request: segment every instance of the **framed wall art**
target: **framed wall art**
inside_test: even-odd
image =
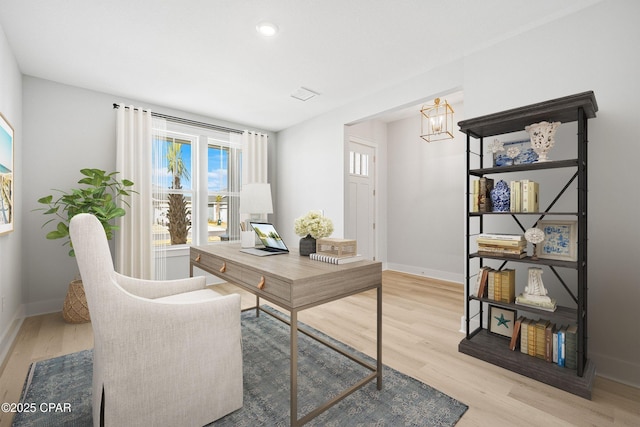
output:
[[[544,231],[544,240],[540,243],[536,245],[537,256],[540,258],[570,261],[577,261],[577,221],[573,220],[569,221],[550,221],[539,221],[536,227]]]
[[[0,112],[0,235],[8,233],[14,230],[14,134],[14,130],[4,116]]]
[[[488,327],[490,333],[511,339],[516,317],[516,310],[509,309],[493,305],[489,305],[488,315],[489,317]]]
[[[521,140],[505,142],[502,143],[503,151],[498,151],[493,154],[493,164],[495,167],[515,165],[534,163],[538,158],[538,156],[533,149],[530,140],[526,139],[527,140]]]

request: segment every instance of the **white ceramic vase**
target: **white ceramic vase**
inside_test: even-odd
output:
[[[538,158],[537,162],[543,162],[548,161],[547,154],[550,149],[555,145],[555,133],[561,122],[548,122],[544,121],[542,122],[533,124],[525,127],[525,131],[529,132],[532,149],[538,154]]]

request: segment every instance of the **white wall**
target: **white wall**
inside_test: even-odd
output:
[[[279,188],[279,196],[276,210],[277,216],[276,222],[279,230],[286,242],[294,242],[298,239],[293,230],[294,219],[311,209],[322,209],[334,222],[334,236],[339,237],[344,235],[344,158],[345,152],[344,142],[350,131],[344,129],[344,125],[351,125],[373,118],[383,111],[415,104],[438,95],[453,92],[462,86],[462,61],[456,61],[434,70],[426,76],[419,76],[402,84],[368,96],[357,102],[340,109],[327,113],[282,131],[278,133],[277,157],[278,161],[277,180]]]
[[[23,176],[23,151],[22,96],[22,77],[12,52],[7,42],[4,32],[0,29],[0,111],[13,128],[14,136],[14,231],[0,236],[0,361],[3,359],[21,323],[22,313],[22,289],[21,252],[23,232],[23,223],[21,217],[23,213]]]
[[[22,194],[24,209],[19,219],[24,226],[22,254],[24,300],[27,315],[59,311],[69,283],[77,273],[76,260],[67,256],[68,248],[61,246],[61,240],[45,240],[45,231],[40,226],[48,219],[34,209],[38,208],[37,199],[52,192],[52,188],[67,190],[77,184],[80,169],[87,167],[101,168],[110,171],[115,170],[115,135],[116,115],[111,104],[122,102],[151,109],[166,114],[239,129],[258,130],[240,125],[216,120],[138,101],[133,101],[119,96],[82,89],[32,77],[24,76],[24,175],[26,179]],[[188,253],[184,250],[182,255],[168,259],[169,277],[187,277],[189,272]],[[270,133],[270,160],[275,154],[276,134]],[[270,170],[273,192],[277,193],[274,172]],[[16,257],[16,265],[21,264]]]
[[[410,118],[388,123],[388,179],[389,203],[387,207],[389,244],[387,261],[390,269],[461,283],[464,279],[460,255],[464,250],[464,228],[460,228],[460,221],[464,219],[464,195],[459,190],[464,187],[465,151],[465,137],[455,129],[455,139],[428,143],[419,137],[421,122],[419,110]],[[465,118],[463,103],[452,104],[456,122]]]
[[[632,190],[637,174],[636,159],[640,158],[636,101],[640,93],[637,75],[640,68],[640,53],[635,45],[640,38],[640,29],[635,21],[640,14],[640,2],[612,0],[602,2],[569,16],[470,54],[463,59],[431,71],[406,82],[281,132],[278,138],[278,180],[281,190],[278,202],[279,228],[288,232],[296,216],[313,207],[324,207],[336,223],[336,232],[341,233],[343,226],[341,213],[344,206],[344,186],[342,181],[327,177],[326,170],[341,170],[343,163],[343,126],[391,109],[463,88],[465,116],[473,117],[593,89],[600,108],[597,118],[590,122],[589,210],[589,354],[596,364],[598,373],[640,387],[640,336],[637,332],[636,306],[640,300],[640,292],[634,268],[640,258],[640,230],[636,218],[640,202]],[[453,275],[463,275],[464,255],[460,246],[459,263],[445,264]],[[461,207],[460,199],[454,198],[441,208],[453,212]],[[464,215],[460,212],[458,228],[450,231],[458,234],[464,227]],[[438,241],[429,242],[425,232],[426,251],[434,251]],[[388,232],[389,248],[396,246],[393,233]],[[456,168],[462,165],[453,158],[449,166]],[[393,145],[389,139],[388,150],[391,161]],[[460,179],[458,193],[464,195],[464,189]],[[292,232],[285,236],[291,240]]]

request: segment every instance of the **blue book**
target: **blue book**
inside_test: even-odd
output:
[[[564,367],[565,365],[566,349],[565,344],[566,326],[562,326],[558,331],[557,335],[558,339],[557,347],[558,357],[558,362],[557,362],[559,366]]]

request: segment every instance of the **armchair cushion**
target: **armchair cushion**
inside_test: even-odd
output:
[[[217,298],[223,296],[210,289],[202,289],[199,290],[166,296],[167,297],[156,298],[155,301],[163,302],[168,303],[190,303],[209,300]]]
[[[153,299],[181,293],[204,289],[206,286],[205,277],[201,276],[179,279],[158,281],[141,279],[129,277],[116,272],[114,272],[114,279],[118,285],[131,294],[141,297]]]

